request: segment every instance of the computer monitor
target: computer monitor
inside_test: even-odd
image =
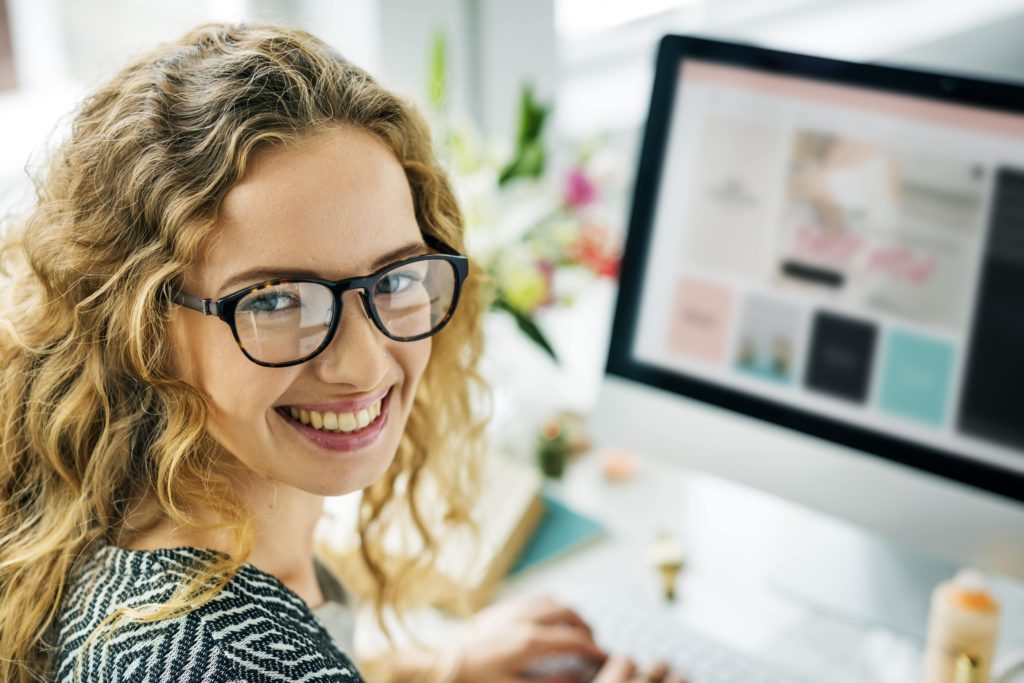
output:
[[[849,521],[954,564],[971,564],[1024,579],[1024,250],[1024,86],[873,64],[858,64],[694,37],[667,36],[659,46],[652,98],[643,138],[605,377],[592,423],[599,442],[623,445],[730,478]]]

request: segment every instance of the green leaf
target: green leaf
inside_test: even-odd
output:
[[[544,334],[534,322],[531,317],[516,309],[508,303],[500,293],[499,293],[493,302],[491,307],[507,312],[512,316],[520,330],[532,341],[550,356],[555,363],[560,363],[556,353],[551,345],[547,340]]]
[[[527,84],[522,87],[520,99],[520,111],[517,131],[516,148],[512,160],[502,171],[499,177],[499,186],[503,186],[515,178],[539,178],[545,167],[546,155],[542,137],[545,124],[551,110],[550,106],[539,104],[534,98],[532,85]]]
[[[551,110],[550,106],[542,105],[535,100],[532,86],[528,84],[523,86],[521,98],[521,116],[519,124],[519,133],[518,142],[521,148],[539,143],[547,117]]]
[[[428,101],[431,108],[435,113],[443,113],[447,105],[447,48],[445,36],[442,31],[435,29],[432,40],[429,67],[428,94]]]

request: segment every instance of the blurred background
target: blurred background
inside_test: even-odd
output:
[[[794,482],[785,495],[832,513],[852,501],[841,514],[889,533],[906,529],[954,549],[952,560],[1019,532],[1021,508],[945,488],[885,463],[847,459],[846,454],[701,412],[678,412],[683,403],[623,400],[599,407],[623,242],[659,39],[666,34],[692,34],[857,61],[876,61],[1010,81],[1024,81],[1024,0],[350,0],[0,0],[0,216],[5,227],[32,206],[32,175],[43,166],[47,148],[65,135],[77,102],[140,52],[209,21],[265,21],[303,28],[325,40],[392,90],[414,101],[431,122],[438,156],[448,169],[465,215],[469,253],[492,275],[495,291],[484,370],[493,387],[491,433],[494,449],[540,465],[543,474],[557,481],[568,457],[587,453],[587,415],[614,425],[615,438],[641,433],[646,451],[667,451],[686,440],[679,456],[724,462],[767,491],[778,492],[776,481]],[[909,652],[900,671],[914,670],[933,578],[951,575],[952,567],[905,559],[889,564],[889,546],[785,502],[686,473],[618,448],[583,469],[561,489],[564,501],[605,524],[613,541],[565,568],[513,586],[514,592],[579,587],[603,595],[607,585],[627,585],[632,619],[654,605],[644,551],[652,537],[659,570],[679,571],[682,560],[672,538],[687,542],[688,600],[678,615],[733,646],[822,664],[810,681],[911,681],[894,675],[867,677],[865,662],[891,673],[896,655]],[[499,494],[481,499],[508,503],[501,519],[533,533],[522,510],[533,510],[539,491],[495,472]],[[783,591],[805,584],[829,597],[812,596],[809,610],[739,586],[757,585],[782,564]],[[873,630],[867,605],[913,636],[908,650],[890,632]],[[1006,590],[1006,614],[1024,614],[1024,592]],[[959,505],[968,523],[949,526],[934,514]],[[497,533],[487,536],[501,552],[521,548]],[[830,492],[844,486],[851,492],[830,509]],[[1019,616],[1007,644],[1024,643]],[[613,626],[623,620],[609,611],[597,623]],[[744,454],[757,452],[760,469],[750,468]],[[589,543],[598,524],[577,534]],[[976,537],[956,558],[957,542]]]
[[[432,120],[440,154],[450,168],[470,224],[474,254],[494,272],[500,292],[489,333],[492,339],[488,371],[496,385],[495,424],[531,427],[557,410],[585,412],[595,399],[603,369],[619,248],[625,227],[638,143],[648,105],[656,43],[664,33],[690,33],[738,39],[773,47],[864,61],[880,60],[1013,79],[1024,77],[1024,0],[520,0],[514,3],[485,0],[0,0],[0,214],[15,215],[31,203],[30,171],[44,158],[46,146],[61,136],[78,99],[137,53],[160,41],[171,40],[201,21],[278,21],[314,32],[394,90],[414,100]],[[536,430],[512,429],[510,448],[524,447]]]

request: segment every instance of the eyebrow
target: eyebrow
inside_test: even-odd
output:
[[[278,278],[322,277],[321,275],[310,270],[289,268],[285,267],[271,268],[260,266],[234,274],[221,284],[217,291],[219,296],[224,296],[225,290],[233,291],[242,285]],[[417,241],[398,248],[381,255],[370,265],[369,270],[373,272],[387,264],[406,258],[429,253],[429,246],[422,241]]]

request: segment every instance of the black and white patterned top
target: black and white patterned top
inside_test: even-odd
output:
[[[216,551],[191,547],[138,551],[107,545],[99,547],[71,578],[52,632],[56,649],[53,671],[57,682],[80,682],[224,683],[239,681],[261,683],[273,681],[334,683],[363,681],[351,661],[340,651],[323,623],[297,594],[272,575],[246,563],[216,596],[197,610],[180,617],[153,622],[121,622],[108,639],[98,635],[84,648],[84,641],[93,628],[117,607],[166,601],[196,561],[216,559]]]

